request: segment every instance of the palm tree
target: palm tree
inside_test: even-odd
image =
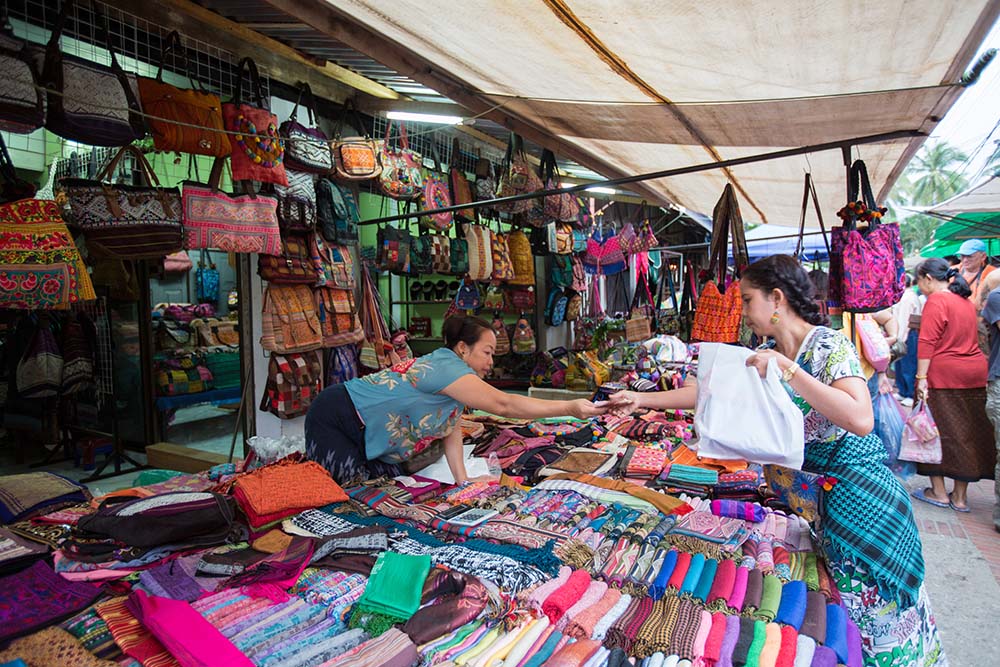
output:
[[[986,164],[983,173],[994,176],[1000,177],[1000,140],[996,140],[994,143],[994,149]]]
[[[958,169],[968,160],[968,156],[959,149],[945,142],[939,142],[924,149],[916,158],[911,167],[914,179],[911,194],[911,204],[930,206],[939,203],[964,190],[967,185],[967,179]]]

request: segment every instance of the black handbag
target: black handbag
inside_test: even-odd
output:
[[[16,133],[28,134],[42,126],[45,119],[45,98],[38,84],[38,75],[34,49],[15,37],[10,32],[8,25],[0,34],[0,130]]]
[[[95,5],[93,9],[103,43],[111,55],[111,68],[74,56],[62,54],[59,42],[73,0],[66,0],[47,45],[42,76],[43,85],[48,88],[46,128],[58,136],[86,144],[100,146],[123,146],[146,135],[136,88],[136,77],[125,72],[119,65],[109,36],[106,18]]]

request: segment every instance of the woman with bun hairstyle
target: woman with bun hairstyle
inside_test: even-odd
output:
[[[806,271],[793,256],[777,255],[756,261],[743,273],[740,284],[743,318],[757,336],[769,341],[746,361],[763,376],[772,359],[782,373],[783,386],[804,415],[805,452],[803,469],[833,480],[820,508],[823,548],[849,614],[861,630],[866,665],[937,667],[947,665],[923,585],[924,569],[921,546],[907,492],[885,464],[886,454],[879,438],[872,433],[874,419],[872,403],[857,352],[845,335],[828,327],[815,301],[815,289]],[[683,389],[654,393],[623,392],[610,396],[611,409],[619,411],[642,407],[663,410],[696,408],[697,380],[690,376]]]
[[[364,377],[326,388],[311,405],[305,421],[306,456],[324,466],[338,483],[349,485],[383,475],[395,476],[400,474],[399,464],[424,449],[437,439],[444,439],[445,456],[456,483],[470,482],[464,463],[460,417],[466,407],[482,410],[504,417],[530,419],[568,415],[582,419],[604,414],[606,406],[583,399],[562,401],[537,399],[502,392],[482,380],[492,369],[496,338],[490,324],[477,317],[450,317],[443,325],[444,347],[431,353]]]
[[[939,431],[942,453],[941,464],[917,464],[917,472],[930,478],[930,487],[913,491],[914,497],[938,507],[950,507],[957,512],[968,512],[967,489],[969,482],[993,478],[996,456],[992,427],[985,409],[988,363],[979,346],[977,308],[969,299],[972,292],[958,268],[950,268],[943,259],[933,258],[923,262],[916,268],[917,286],[928,297],[922,313],[918,344],[918,356],[915,389],[916,398],[926,400]],[[945,486],[945,476],[953,479],[953,490],[949,495]]]

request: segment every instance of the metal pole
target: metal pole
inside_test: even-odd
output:
[[[362,225],[376,224],[420,217],[433,213],[453,212],[473,208],[494,208],[499,204],[504,204],[550,196],[582,192],[591,187],[625,185],[634,183],[771,160],[836,149],[847,149],[846,156],[850,155],[849,151],[852,146],[925,136],[923,132],[916,130],[904,130],[830,142],[719,161],[705,163],[615,179],[593,182],[555,189],[548,189],[535,192],[433,209],[420,210],[366,220],[358,223]]]

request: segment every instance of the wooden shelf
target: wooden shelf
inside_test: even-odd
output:
[[[390,304],[395,305],[444,305],[452,303],[455,299],[449,299],[445,300],[419,301],[406,300],[404,301],[390,301]]]

